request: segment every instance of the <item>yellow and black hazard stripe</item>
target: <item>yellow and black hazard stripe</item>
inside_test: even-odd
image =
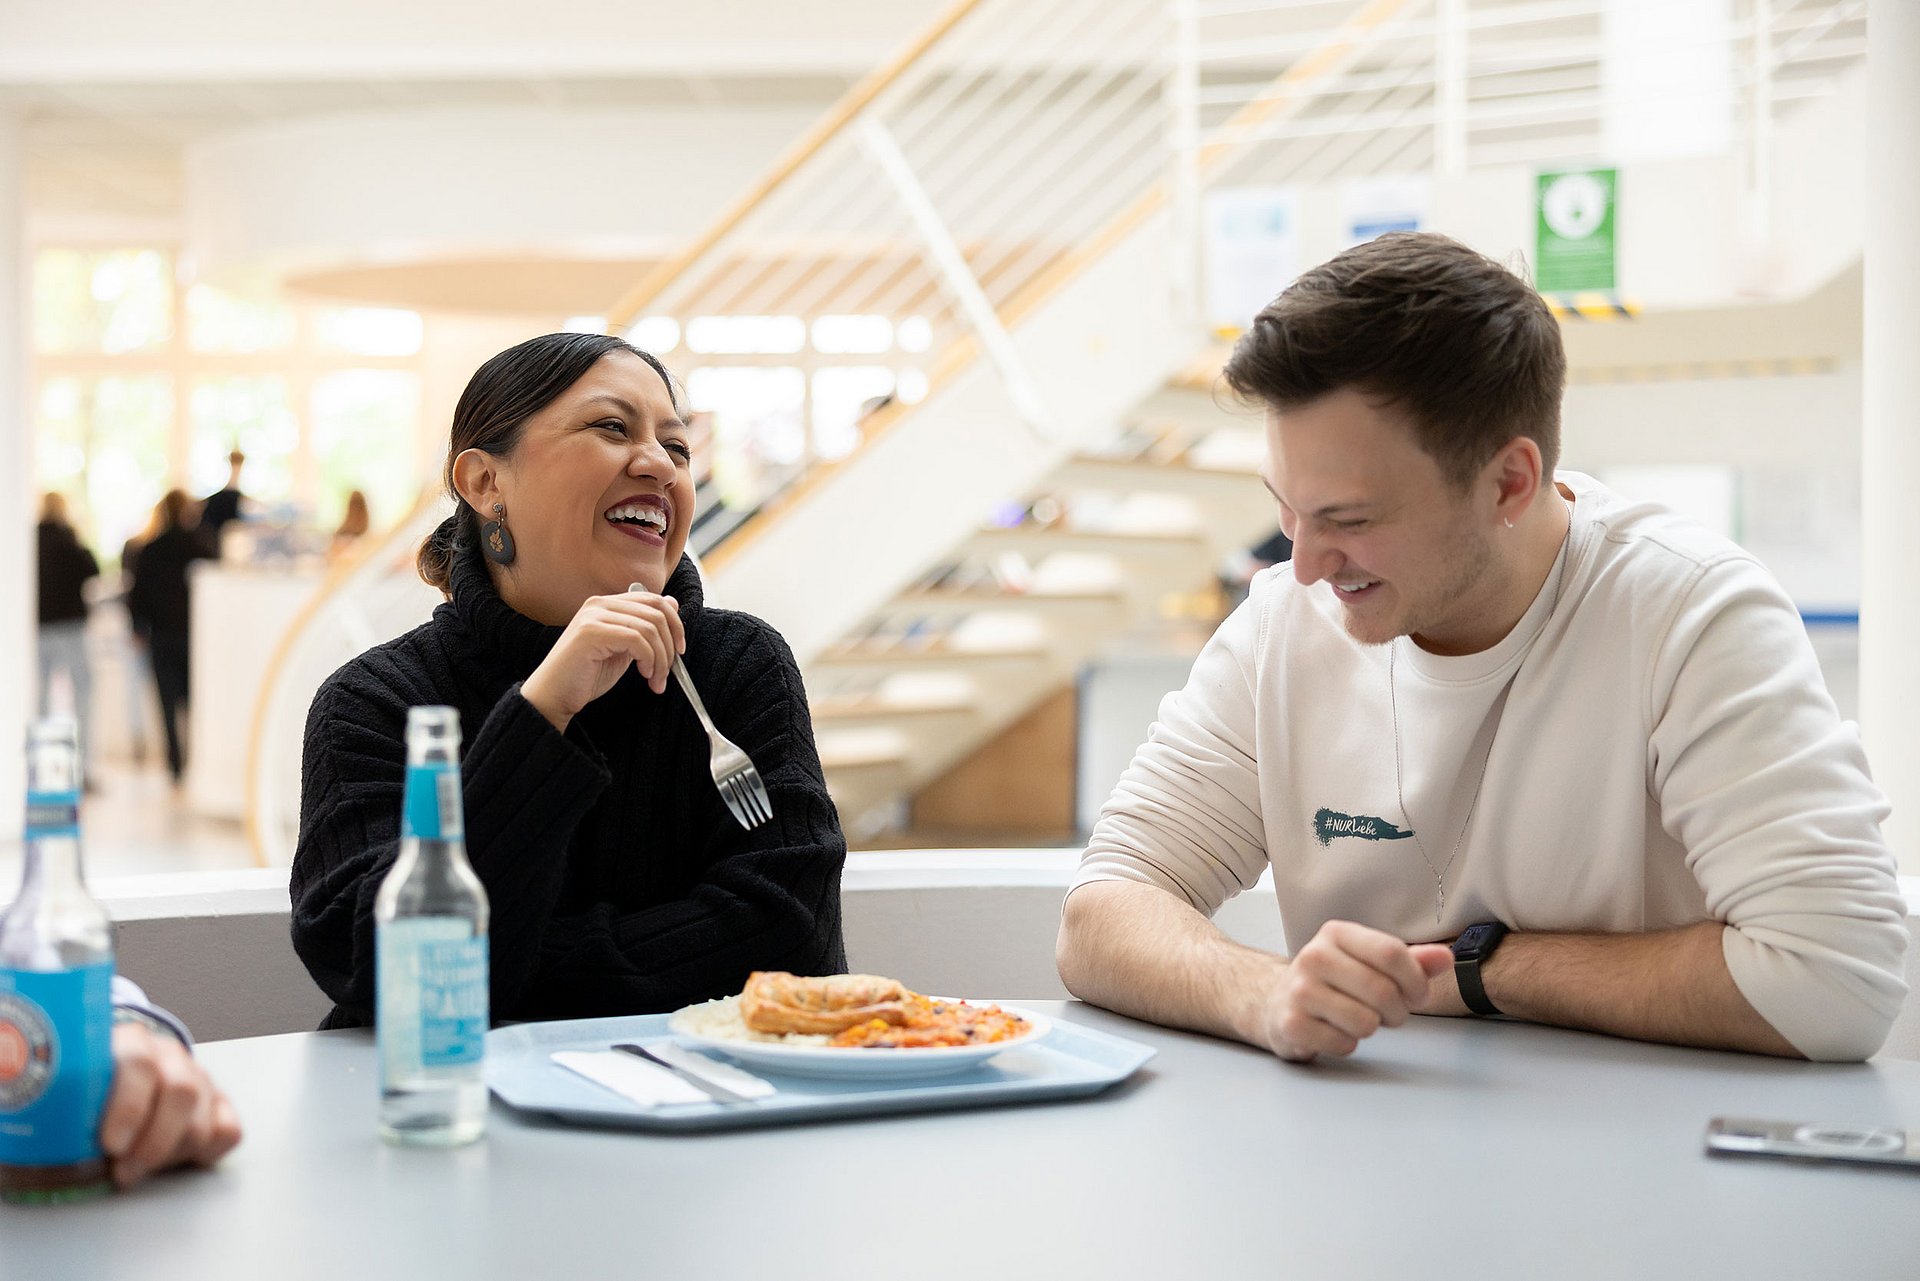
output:
[[[1831,374],[1839,370],[1842,362],[1832,357],[1795,356],[1716,361],[1646,363],[1634,365],[1577,367],[1569,370],[1569,381],[1575,384],[1631,383],[1801,377]]]
[[[1552,313],[1559,319],[1578,319],[1604,321],[1636,318],[1642,311],[1640,303],[1606,293],[1577,293],[1573,294],[1546,294],[1542,295]]]

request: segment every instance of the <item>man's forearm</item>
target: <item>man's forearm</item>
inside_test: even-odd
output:
[[[1803,1057],[1744,999],[1727,968],[1722,947],[1722,923],[1709,921],[1683,928],[1646,934],[1585,934],[1511,933],[1483,968],[1482,980],[1490,1000],[1503,1013],[1531,1022],[1582,1029],[1655,1042]]]
[[[1082,886],[1067,897],[1055,956],[1063,982],[1075,997],[1131,1017],[1254,1043],[1261,1025],[1260,1004],[1286,966],[1285,958],[1243,946],[1228,938],[1202,914],[1163,890],[1136,882],[1106,881]]]

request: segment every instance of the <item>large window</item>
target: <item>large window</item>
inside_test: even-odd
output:
[[[313,314],[318,340],[325,348],[361,356],[412,356],[420,351],[423,339],[423,322],[416,312],[389,308],[353,307],[320,309]]]
[[[226,483],[230,451],[247,455],[241,486],[271,520],[327,533],[336,527],[351,490],[365,492],[376,530],[404,517],[427,482],[418,445],[424,324],[418,313],[390,308],[315,305],[200,282],[178,285],[174,256],[162,247],[43,248],[33,262],[36,479],[41,487],[66,493],[84,537],[108,560],[145,522],[162,493],[175,485],[200,498]],[[654,316],[639,321],[628,335],[638,346],[672,358],[684,378],[691,410],[705,413],[717,496],[742,511],[759,505],[815,464],[844,458],[863,444],[873,412],[893,400],[911,403],[926,394],[929,353],[950,338],[921,316],[856,313]]]
[[[173,380],[164,374],[89,378],[61,377],[43,381],[38,399],[37,487],[63,493],[85,517],[82,522],[103,561],[116,561],[125,542],[147,524],[153,504],[166,486],[173,429]]]
[[[867,414],[895,393],[896,377],[892,368],[876,365],[826,367],[813,375],[812,396],[812,424],[815,448],[819,456],[826,459],[840,458],[854,451],[861,441],[860,422]]]
[[[163,492],[169,470],[171,442],[174,434],[174,380],[167,374],[123,377],[105,376],[95,384],[95,430],[88,449],[85,497],[104,556],[117,559],[126,540],[147,526],[150,513],[139,504],[126,504],[125,495]]]
[[[393,522],[406,513],[419,492],[414,427],[420,413],[420,380],[418,374],[402,371],[352,369],[324,376],[315,383],[311,405],[313,453],[318,467],[320,498],[318,514],[324,528],[336,527],[344,511],[347,494],[356,489],[364,493],[375,527]]]
[[[241,486],[268,519],[325,533],[337,526],[351,490],[366,492],[376,530],[405,516],[419,494],[420,315],[390,308],[301,305],[280,297],[248,295],[205,283],[177,287],[173,254],[151,247],[94,249],[50,247],[34,255],[32,304],[35,478],[39,488],[64,493],[85,540],[110,563],[130,536],[144,528],[161,494],[175,485],[199,498],[226,484],[230,451],[247,455]]]
[[[292,344],[297,330],[294,310],[283,303],[245,298],[203,283],[189,288],[186,299],[190,345],[194,351],[213,353],[243,353],[284,350]]]
[[[790,366],[753,367],[708,366],[696,369],[688,376],[687,391],[692,411],[712,414],[714,423],[714,479],[729,505],[747,507],[776,491],[804,467],[807,457],[805,418],[806,378],[801,368]]]
[[[291,501],[294,495],[294,475],[300,431],[290,404],[287,378],[277,376],[235,376],[197,382],[191,396],[192,429],[189,489],[200,496],[223,487],[229,475],[229,454],[237,449],[248,457],[242,488],[250,497],[271,504]]]
[[[677,353],[674,363],[684,374],[691,409],[712,421],[713,478],[728,505],[745,508],[760,504],[817,462],[832,462],[852,454],[864,442],[870,415],[894,399],[911,404],[928,394],[927,357],[937,338],[927,317],[828,313],[816,315],[713,315],[644,317],[627,331],[629,341],[656,354]]]
[[[89,251],[50,249],[37,255],[34,268],[34,331],[37,350],[56,353],[126,353],[166,346],[173,334],[172,256],[152,250]]]

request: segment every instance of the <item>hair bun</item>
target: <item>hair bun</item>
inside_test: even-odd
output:
[[[449,591],[453,558],[458,544],[461,526],[461,512],[457,511],[439,523],[423,542],[416,559],[417,570],[424,581],[444,592]]]

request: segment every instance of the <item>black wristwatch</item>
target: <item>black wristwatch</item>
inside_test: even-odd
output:
[[[1464,1003],[1476,1015],[1495,1015],[1501,1013],[1487,996],[1481,977],[1480,967],[1490,957],[1510,930],[1504,924],[1496,921],[1473,925],[1462,932],[1451,944],[1456,982]]]

